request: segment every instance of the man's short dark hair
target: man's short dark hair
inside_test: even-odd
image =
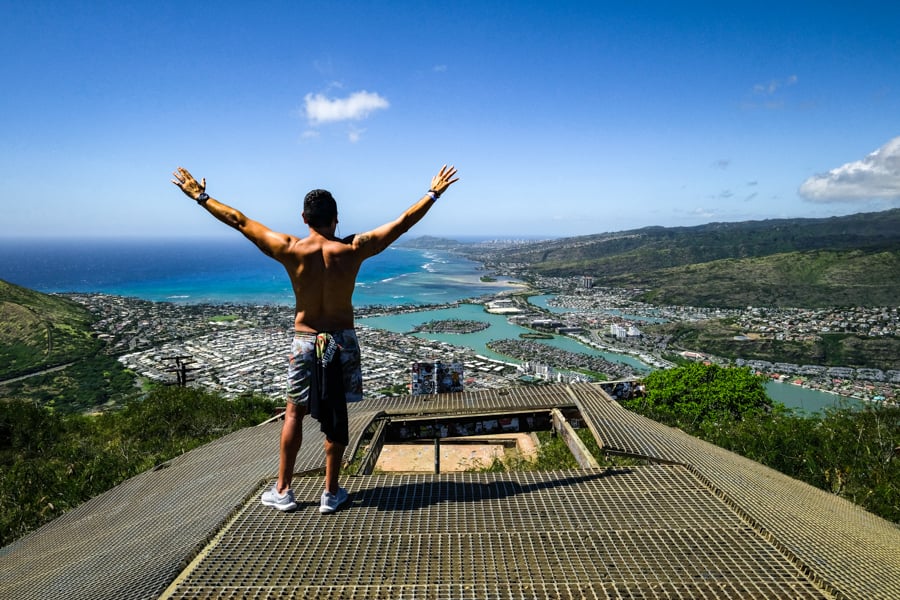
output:
[[[331,225],[337,214],[336,202],[330,192],[320,189],[316,189],[311,191],[305,196],[302,214],[309,226],[314,227],[323,227]]]

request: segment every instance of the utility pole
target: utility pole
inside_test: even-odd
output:
[[[174,372],[176,377],[176,384],[180,387],[185,387],[190,380],[190,372],[198,369],[195,367],[190,367],[194,362],[191,356],[176,356],[164,358],[167,361],[174,361],[174,365],[164,370],[170,373]]]

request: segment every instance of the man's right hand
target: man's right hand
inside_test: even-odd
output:
[[[186,195],[196,201],[201,193],[205,192],[206,184],[205,177],[198,183],[194,178],[187,170],[179,166],[173,174],[176,178],[172,180],[172,183],[179,187]]]
[[[436,176],[435,175],[432,179],[430,190],[439,196],[451,185],[456,182],[460,178],[454,178],[458,170],[452,165],[448,168],[445,164]]]

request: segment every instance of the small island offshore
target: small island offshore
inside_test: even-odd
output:
[[[481,331],[490,327],[489,323],[481,321],[456,319],[447,319],[443,320],[432,320],[418,325],[411,330],[411,333],[437,333],[466,334]]]

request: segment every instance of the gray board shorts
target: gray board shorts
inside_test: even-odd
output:
[[[354,329],[344,329],[331,332],[316,333],[296,332],[292,341],[288,367],[287,386],[287,400],[293,404],[308,408],[311,379],[322,352],[326,352],[330,337],[337,346],[335,360],[340,360],[345,401],[349,403],[362,401],[362,382],[360,349],[358,339]]]

